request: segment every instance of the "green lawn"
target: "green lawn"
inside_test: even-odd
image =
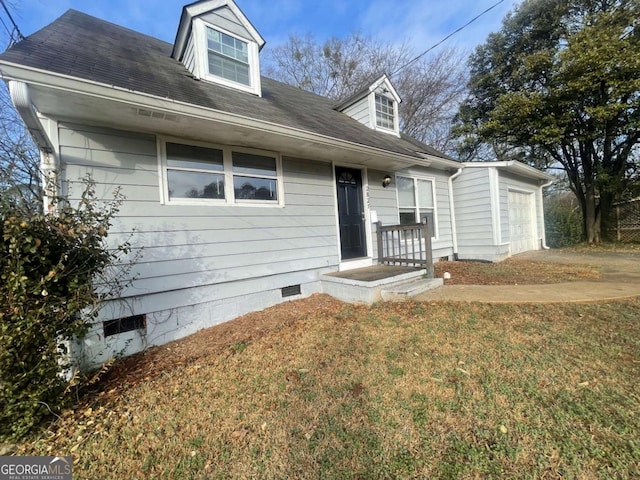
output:
[[[537,306],[409,303],[350,306],[320,295],[306,300],[288,303],[203,332],[188,339],[153,350],[119,370],[103,384],[103,391],[83,398],[83,406],[69,413],[30,443],[22,445],[17,453],[74,455],[74,479],[191,478],[375,478],[638,478],[640,457],[640,300],[605,304]]]

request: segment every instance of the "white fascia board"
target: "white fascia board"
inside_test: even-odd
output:
[[[334,108],[335,110],[342,111],[366,97],[369,96],[372,102],[374,91],[383,83],[384,83],[397,104],[401,103],[402,101],[394,87],[385,75],[383,75],[375,81],[367,89],[366,87],[361,91],[337,104]],[[370,103],[370,111],[376,112],[374,108],[372,109]]]
[[[386,75],[387,74],[383,74],[380,78],[373,83],[369,88],[369,92],[374,92],[384,83],[389,92],[393,98],[398,104],[402,102],[402,100]]]
[[[499,168],[518,175],[534,179],[541,180],[550,181],[554,179],[554,177],[535,168],[518,161],[510,160],[512,161],[481,162],[464,162],[464,168]]]
[[[275,134],[294,139],[309,142],[316,142],[331,146],[352,150],[360,153],[385,156],[409,165],[431,166],[431,161],[418,157],[395,152],[296,128],[240,115],[178,101],[101,83],[6,62],[0,62],[2,77],[5,81],[14,80],[25,82],[31,85],[38,86],[60,91],[113,101],[138,108],[158,109],[164,112],[199,119],[218,122]]]
[[[501,232],[500,209],[500,187],[499,174],[497,168],[489,168],[488,173],[489,187],[492,223],[493,240],[495,245],[499,245],[502,244]]]
[[[218,9],[222,7],[227,6],[236,16],[240,20],[242,24],[249,32],[261,49],[266,42],[257,30],[233,0],[209,0],[185,7],[191,18],[197,17]]]
[[[425,153],[417,152],[417,156],[418,155],[428,161],[433,168],[458,170],[464,167],[464,164],[454,160],[450,160],[446,159],[433,155]]]
[[[367,96],[371,93],[367,90],[363,90],[356,95],[349,97],[342,102],[334,106],[334,110],[342,112],[347,108],[353,105]]]

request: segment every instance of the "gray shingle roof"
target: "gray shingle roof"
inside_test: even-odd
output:
[[[262,97],[226,88],[207,82],[196,80],[182,64],[170,57],[172,45],[160,40],[70,9],[57,20],[18,43],[0,55],[0,60],[110,85],[204,107],[237,114],[398,153],[413,156],[418,151],[448,159],[446,155],[426,145],[374,131],[347,116],[333,109],[334,105],[331,100],[262,76]]]

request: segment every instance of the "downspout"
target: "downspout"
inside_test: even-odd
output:
[[[458,259],[458,253],[457,230],[455,212],[454,200],[453,191],[453,180],[459,176],[462,173],[463,169],[461,166],[457,171],[448,178],[449,200],[450,213],[452,234],[453,252],[454,260],[457,261]]]
[[[547,182],[540,185],[539,190],[539,204],[543,214],[542,217],[542,225],[541,223],[542,228],[541,245],[544,250],[548,250],[551,248],[546,245],[546,235],[544,217],[544,210],[543,201],[542,190],[552,185],[556,180],[551,180]]]
[[[43,186],[45,194],[43,201],[44,212],[48,213],[52,211],[54,207],[52,200],[58,195],[57,182],[58,162],[55,153],[55,149],[45,129],[31,100],[29,89],[27,84],[23,82],[11,80],[8,84],[11,101],[22,118],[30,134],[34,140],[40,151],[40,164]]]

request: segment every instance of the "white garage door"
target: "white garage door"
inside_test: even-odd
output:
[[[533,193],[529,193],[509,190],[508,194],[509,216],[509,225],[511,249],[511,254],[516,254],[535,249],[536,248],[534,208],[534,197]]]

